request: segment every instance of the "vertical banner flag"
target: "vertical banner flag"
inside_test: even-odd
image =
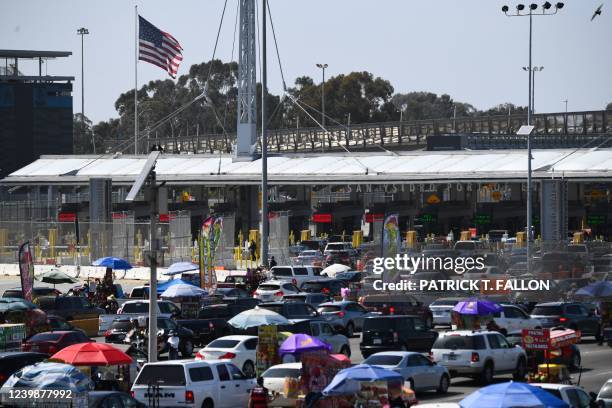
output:
[[[223,217],[208,216],[202,224],[199,241],[200,277],[201,287],[209,289],[216,287],[216,275],[214,269],[214,263],[216,255],[216,250],[220,241],[223,224]]]
[[[27,241],[19,247],[19,251],[18,255],[21,280],[22,292],[23,298],[28,301],[32,301],[32,294],[34,275],[34,270],[33,259],[29,241]]]
[[[179,66],[182,60],[182,48],[179,42],[170,34],[159,29],[139,15],[139,54],[138,59],[150,63],[159,67],[166,71],[172,78],[176,78]]]
[[[401,237],[399,229],[399,215],[396,213],[390,214],[385,217],[382,228],[382,258],[395,258],[400,249],[401,243]],[[387,271],[383,276],[383,282],[393,282],[399,273],[398,269],[393,271]]]

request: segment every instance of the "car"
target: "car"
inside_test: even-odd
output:
[[[588,393],[581,387],[574,385],[550,383],[532,383],[531,385],[538,387],[546,391],[567,403],[570,408],[588,408],[597,407],[596,400],[597,395],[594,393]]]
[[[219,287],[214,290],[213,296],[221,298],[246,298],[251,296],[247,291],[241,288]]]
[[[327,255],[332,252],[344,251],[347,252],[352,251],[353,253],[349,253],[349,255],[354,255],[354,251],[353,247],[351,242],[331,242],[326,245],[324,252],[324,255]]]
[[[601,388],[598,394],[596,399],[599,404],[601,408],[612,408],[612,379],[609,379]]]
[[[316,250],[304,250],[294,259],[293,264],[296,265],[304,265],[321,266],[323,262],[323,257],[320,251]]]
[[[358,332],[362,331],[364,319],[376,315],[376,313],[369,311],[359,304],[359,303],[351,301],[334,301],[332,302],[322,303],[317,310],[320,314],[334,326],[334,328],[341,331],[349,337],[352,337],[356,331]]]
[[[436,331],[430,330],[419,316],[411,315],[395,315],[393,316],[383,316],[369,317],[364,319],[360,345],[360,349],[363,356],[367,357],[377,352],[386,351],[411,351],[428,352],[439,334]]]
[[[297,288],[306,280],[322,279],[326,277],[320,275],[323,268],[312,266],[275,266],[270,269],[269,273],[273,281],[274,280],[291,281]]]
[[[499,328],[501,333],[506,336],[507,334],[521,333],[523,329],[536,329],[542,327],[542,322],[538,319],[530,316],[518,306],[509,304],[501,304],[501,310],[493,314],[493,319],[495,323]]]
[[[377,294],[362,296],[359,301],[367,310],[379,312],[385,315],[416,315],[421,317],[424,321],[427,327],[433,327],[433,316],[431,310],[420,301],[410,294],[402,294],[400,295],[384,293],[385,294]]]
[[[0,386],[14,373],[26,366],[31,365],[45,360],[49,357],[46,353],[16,351],[14,352],[0,352]]]
[[[41,296],[57,296],[62,295],[62,292],[52,287],[36,287],[32,289],[32,297],[33,299],[37,298]],[[22,291],[22,287],[15,287],[17,288],[12,288],[5,290],[2,297],[5,298],[23,298]]]
[[[339,272],[335,274],[334,278],[340,280],[347,282],[349,284],[359,284],[364,277],[366,276],[364,272],[356,271],[348,271],[344,272]]]
[[[86,335],[85,331],[79,328],[74,327],[73,325],[61,316],[51,315],[47,315],[47,321],[50,327],[50,331],[81,331],[85,335]]]
[[[96,318],[106,313],[104,309],[92,305],[87,298],[79,296],[42,296],[37,298],[37,302],[40,308],[48,314],[56,315],[62,317],[67,320],[76,320]]]
[[[345,250],[337,251],[326,251],[325,256],[325,265],[328,266],[335,264],[340,264],[348,266],[354,269],[355,258],[353,253],[349,251]]]
[[[460,301],[465,300],[462,298],[441,298],[433,301],[429,306],[430,312],[431,310],[433,321],[433,325],[452,326],[451,313],[453,309]]]
[[[327,278],[327,279],[310,280],[303,282],[300,288],[300,292],[315,293],[320,293],[327,294],[333,297],[341,295],[341,289],[347,287],[345,281],[334,279]]]
[[[293,320],[291,324],[287,325],[279,325],[279,332],[285,331],[293,333],[302,333],[319,339],[330,345],[332,348],[331,352],[334,354],[343,354],[349,358],[351,355],[351,350],[349,340],[346,336],[339,333],[326,321],[319,318],[312,319],[299,319]]]
[[[289,302],[269,302],[267,303],[261,303],[258,307],[273,311],[281,315],[290,320],[293,319],[307,319],[317,317],[320,315],[315,308],[310,305],[305,303]]]
[[[151,407],[153,400],[156,406],[164,407],[231,408],[248,406],[250,393],[255,385],[255,379],[249,379],[231,362],[220,360],[175,360],[171,362],[165,361],[145,364],[139,372],[131,389],[134,399]],[[151,393],[151,386],[156,386],[156,392]]]
[[[203,306],[198,313],[198,319],[223,318],[228,320],[242,312],[256,307],[261,302],[259,299],[249,298],[236,298],[234,301],[227,299],[222,303]]]
[[[199,350],[195,355],[196,360],[227,360],[233,362],[237,367],[241,367],[242,372],[248,377],[251,378],[255,376],[256,351],[258,342],[258,336],[240,335],[232,335],[219,338],[211,342],[205,347]]]
[[[73,344],[92,342],[90,338],[86,336],[80,331],[55,331],[53,332],[45,332],[36,334],[22,343],[22,351],[28,351],[44,353],[50,356],[56,353],[64,348]]]
[[[379,366],[400,373],[404,378],[404,380],[410,383],[410,388],[416,392],[435,390],[439,393],[443,394],[447,392],[450,384],[450,375],[448,371],[445,367],[438,365],[420,353],[414,352],[401,352],[393,351],[376,353],[364,360],[363,364],[367,364]]]
[[[300,292],[300,291],[293,283],[285,281],[271,280],[261,283],[255,291],[253,297],[262,301],[274,301],[281,300],[285,295],[292,294],[296,294]]]
[[[127,393],[116,391],[91,391],[87,393],[87,408],[94,408],[146,408],[147,405],[134,399]]]
[[[99,333],[104,333],[111,325],[114,320],[121,316],[135,317],[142,316],[148,316],[149,310],[149,300],[131,300],[126,302],[118,309],[117,314],[111,314],[101,315],[98,317]],[[173,302],[165,300],[158,300],[157,305],[157,313],[159,317],[170,317],[179,318],[181,314],[181,310]]]
[[[270,391],[274,393],[274,399],[269,402],[268,406],[273,407],[296,407],[296,399],[292,398],[287,398],[285,394],[285,378],[291,378],[299,381],[301,375],[302,363],[300,362],[293,362],[289,363],[278,364],[270,367],[260,375],[264,380],[264,386]]]
[[[282,301],[291,302],[296,302],[305,303],[310,305],[316,308],[322,303],[332,300],[328,294],[320,293],[298,293],[296,294],[291,294],[283,296]]]
[[[126,316],[118,316],[115,320],[111,322],[110,326],[103,334],[106,343],[119,344],[125,344],[124,342],[126,335],[133,327],[131,322],[134,317]]]
[[[599,341],[602,335],[601,330],[601,318],[588,308],[585,304],[578,302],[549,302],[545,303],[537,303],[531,313],[531,317],[539,320],[543,328],[547,328],[561,326],[576,330],[580,330],[583,337],[586,336],[593,336]]]
[[[497,266],[486,266],[481,269],[476,268],[468,269],[463,276],[466,279],[485,279],[489,280],[504,279],[508,278],[507,274],[502,271],[502,269]]]
[[[177,323],[182,327],[184,327],[192,331],[193,335],[193,344],[197,346],[203,346],[218,338],[228,335],[233,333],[235,329],[228,323],[229,317],[225,317],[222,315],[215,317],[202,317],[211,313],[208,313],[216,309],[202,309],[197,319],[186,319],[178,320]]]
[[[148,299],[149,297],[149,287],[148,285],[146,286],[137,286],[133,287],[128,297],[131,299]]]
[[[511,346],[504,336],[497,332],[472,330],[442,332],[432,347],[432,360],[447,368],[452,376],[468,376],[479,379],[484,384],[490,384],[496,374],[510,373],[514,375],[515,380],[523,380],[527,371],[527,356],[524,350],[519,346]]]

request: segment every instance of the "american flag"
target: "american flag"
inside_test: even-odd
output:
[[[178,71],[179,65],[183,58],[181,53],[182,47],[176,39],[168,33],[160,30],[145,19],[139,15],[139,60],[145,61],[158,66],[168,72],[171,77],[175,78]]]

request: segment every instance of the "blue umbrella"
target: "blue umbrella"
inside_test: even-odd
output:
[[[190,282],[181,280],[182,279],[174,279],[166,281],[165,281],[161,283],[158,282],[157,289],[157,294],[160,295],[166,290],[171,287],[175,285],[190,285],[196,287],[195,285]]]
[[[122,270],[133,269],[129,262],[123,259],[114,257],[104,257],[96,260],[91,264],[94,266],[101,266],[114,269],[112,270]]]
[[[502,310],[502,307],[498,304],[487,300],[472,299],[464,301],[458,302],[453,309],[453,311],[466,315],[476,315],[483,316],[495,313]]]
[[[161,294],[161,297],[169,298],[184,297],[198,297],[207,295],[209,293],[205,290],[190,284],[177,284],[169,287]]]
[[[191,271],[198,270],[199,266],[191,262],[176,262],[169,266],[169,268],[162,274],[169,276]]]
[[[474,392],[459,402],[461,408],[500,408],[523,407],[552,408],[570,408],[567,403],[544,390],[526,383],[509,381],[509,382],[492,385],[482,388]]]
[[[579,296],[598,297],[612,297],[612,281],[598,281],[600,282],[593,283],[581,288],[573,294]]]
[[[42,362],[33,365],[27,366],[10,376],[0,390],[0,393],[7,393],[9,389],[15,388],[54,389],[60,389],[71,390],[78,393],[85,392],[93,389],[93,385],[89,377],[80,370],[71,365],[51,362]]]
[[[360,386],[359,382],[390,381],[399,381],[403,383],[404,379],[402,375],[394,371],[377,366],[366,364],[362,364],[344,369],[338,372],[331,382],[321,393],[325,396],[332,396],[353,394],[359,391]]]

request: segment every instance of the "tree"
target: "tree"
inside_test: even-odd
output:
[[[454,117],[456,109],[456,117],[474,116],[478,111],[471,105],[467,103],[456,102],[447,94],[439,95],[429,92],[411,92],[406,94],[398,94],[394,95],[392,101],[398,110],[403,110],[403,120],[415,120],[445,118]]]
[[[73,154],[88,154],[94,152],[93,141],[93,137],[92,122],[85,116],[80,113],[73,114]]]
[[[517,106],[511,103],[504,103],[493,107],[481,113],[481,115],[489,115],[493,116],[497,115],[520,114],[527,114],[528,108],[521,106]]]
[[[611,111],[612,111],[612,102],[611,102],[606,106],[606,110]]]

